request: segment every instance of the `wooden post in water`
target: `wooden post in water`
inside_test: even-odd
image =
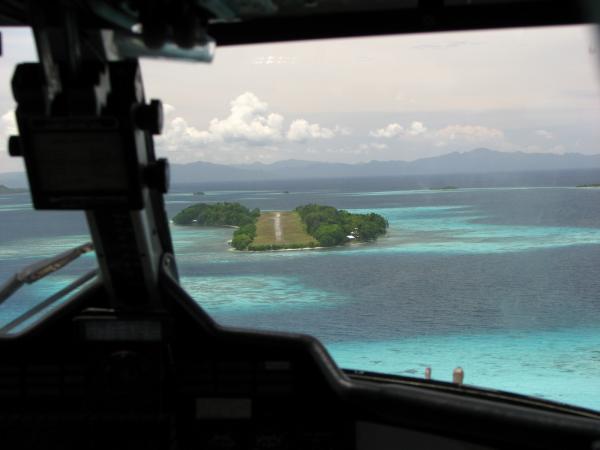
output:
[[[425,370],[425,379],[429,380],[431,379],[431,375],[432,371],[430,367],[426,367]]]
[[[453,370],[453,383],[455,383],[461,385],[463,384],[464,376],[464,372],[462,368],[458,367]]]

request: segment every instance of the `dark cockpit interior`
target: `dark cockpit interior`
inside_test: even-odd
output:
[[[138,57],[154,57],[209,62],[218,46],[323,38],[493,28],[595,23],[597,2],[546,0],[517,1],[447,0],[362,1],[180,0],[3,0],[0,4],[0,26],[28,26],[32,29],[40,62],[24,62],[15,67],[11,89],[15,100],[18,134],[11,137],[7,146],[12,157],[23,157],[35,209],[85,211],[93,242],[19,272],[2,290],[2,302],[23,283],[33,282],[94,248],[99,267],[46,300],[45,304],[3,327],[0,342],[0,444],[1,448],[147,449],[369,449],[600,448],[600,415],[592,411],[518,395],[450,383],[339,369],[320,341],[310,336],[236,329],[219,325],[180,286],[163,196],[169,190],[169,164],[155,155],[153,137],[162,132],[163,112],[160,100],[146,99]],[[43,308],[65,298],[51,313],[36,316]]]

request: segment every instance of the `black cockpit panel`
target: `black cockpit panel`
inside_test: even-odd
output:
[[[173,295],[166,314],[115,313],[105,306],[103,288],[96,286],[58,312],[40,327],[21,337],[0,342],[0,434],[4,448],[183,449],[372,449],[401,448],[513,448],[516,438],[523,448],[545,448],[569,443],[570,448],[587,448],[592,436],[590,423],[566,422],[545,438],[535,426],[542,420],[558,420],[550,414],[518,427],[508,416],[504,422],[496,418],[506,414],[500,407],[496,416],[468,408],[469,399],[431,398],[431,405],[421,403],[413,396],[404,397],[401,388],[388,383],[378,384],[355,381],[339,370],[323,348],[315,339],[306,336],[250,332],[220,328],[183,292],[166,276],[164,295]],[[498,433],[500,425],[513,430],[514,435]],[[426,429],[422,425],[423,413],[431,419]]]

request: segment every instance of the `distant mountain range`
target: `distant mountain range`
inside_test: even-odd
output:
[[[502,152],[480,148],[462,153],[456,152],[434,157],[420,159],[413,161],[373,161],[355,164],[291,160],[280,161],[269,164],[257,163],[237,165],[222,165],[204,162],[197,162],[186,164],[173,164],[171,174],[173,183],[279,180],[326,178],[343,178],[453,174],[477,174],[511,172],[523,172],[554,171],[580,169],[600,169],[600,155],[566,154],[562,155],[552,154],[513,152]]]
[[[229,165],[216,164],[202,161],[192,163],[171,165],[171,183],[224,182],[262,181],[273,180],[330,179],[369,177],[394,177],[428,175],[444,175],[533,172],[591,169],[600,169],[600,155],[587,155],[572,153],[559,155],[555,154],[512,152],[501,152],[483,148],[479,148],[466,152],[455,152],[439,156],[419,159],[412,161],[373,161],[353,164],[296,160],[287,160],[266,164],[260,163]],[[27,185],[23,173],[0,173],[0,183],[13,187],[22,187]]]
[[[4,185],[0,184],[0,194],[11,194],[27,192],[27,189],[21,188],[10,188]]]

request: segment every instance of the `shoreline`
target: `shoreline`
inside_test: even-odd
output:
[[[331,246],[326,247],[326,246],[307,247],[297,248],[270,249],[266,250],[238,250],[230,246],[230,241],[226,241],[230,248],[227,250],[242,253],[256,253],[275,252],[294,251],[317,250],[330,249],[341,248],[345,248],[353,246],[360,246],[369,244],[371,242],[352,242],[339,245]]]
[[[259,250],[238,250],[230,246],[229,251],[237,252],[242,253],[258,253],[273,252],[296,251],[298,251],[324,249],[339,247],[343,247],[344,246],[322,247],[324,246],[317,247],[313,247],[291,248],[273,249]]]

